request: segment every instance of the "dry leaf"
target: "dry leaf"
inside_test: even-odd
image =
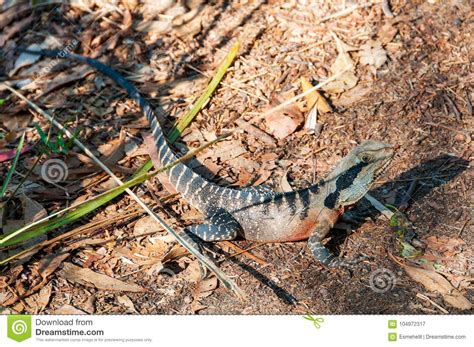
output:
[[[197,301],[203,298],[210,296],[217,287],[218,283],[218,279],[214,276],[210,278],[208,278],[198,283],[195,294],[195,301]]]
[[[136,284],[123,282],[123,281],[92,271],[92,270],[79,267],[70,263],[64,263],[63,268],[58,272],[58,276],[66,279],[71,282],[80,284],[86,286],[93,286],[99,289],[115,291],[140,292],[146,292],[146,289]]]
[[[326,91],[330,93],[340,93],[350,89],[354,87],[357,83],[358,79],[354,72],[355,70],[355,65],[353,61],[350,56],[344,48],[348,46],[342,42],[334,33],[332,33],[337,45],[338,51],[338,55],[335,60],[330,69],[333,75],[342,74],[340,77],[322,87]]]
[[[379,39],[382,44],[386,44],[392,41],[395,36],[398,30],[389,23],[385,23],[382,27],[378,34]]]
[[[11,26],[7,28],[2,32],[4,33],[0,35],[0,47],[3,47],[8,40],[15,35],[28,27],[35,18],[36,17],[32,15],[24,19],[17,21]]]
[[[25,224],[28,224],[34,222],[43,218],[47,216],[47,212],[43,206],[39,203],[33,200],[25,195],[21,195],[20,198],[21,201],[23,206],[24,216],[24,220]]]
[[[31,313],[37,314],[42,311],[46,307],[49,302],[51,295],[51,285],[50,285],[43,287],[38,293],[31,295],[25,298],[24,300],[28,307],[27,310]]]
[[[98,151],[102,154],[101,158],[100,158],[103,163],[108,165],[108,166],[116,164],[119,160],[123,158],[125,153],[124,150],[126,136],[126,132],[123,128],[120,132],[119,137],[112,140],[107,143],[102,145],[98,147]]]
[[[38,262],[38,272],[43,279],[45,279],[57,269],[61,264],[69,255],[69,253],[61,253],[57,254],[51,254],[46,256]]]
[[[58,315],[82,315],[86,314],[85,312],[79,309],[78,309],[71,305],[65,304],[54,311],[53,314]]]
[[[340,95],[339,99],[337,101],[336,105],[339,106],[343,107],[347,107],[354,104],[362,99],[367,95],[370,93],[371,89],[367,87],[361,86],[363,85],[358,85],[352,89]]]
[[[309,113],[305,122],[304,128],[307,129],[309,134],[318,134],[322,131],[323,125],[317,122],[318,114],[318,109],[316,105],[315,107],[313,107]]]
[[[37,295],[36,301],[38,309],[38,313],[44,310],[48,304],[49,303],[52,291],[52,286],[51,284],[42,288]]]
[[[173,260],[177,258],[179,258],[187,254],[188,254],[188,250],[180,245],[176,245],[163,257],[162,262],[163,263]]]
[[[41,56],[39,55],[30,54],[25,52],[22,52],[16,60],[13,68],[8,74],[10,77],[14,75],[17,71],[23,67],[28,66],[33,64],[41,58]],[[27,48],[33,50],[39,50],[43,48],[38,44],[32,44],[27,47]]]
[[[322,113],[332,112],[332,108],[326,100],[319,92],[315,90],[306,96],[307,104],[307,109],[312,109],[316,105],[318,111]],[[306,77],[301,77],[301,83],[303,92],[305,92],[309,89],[313,87],[313,86]]]
[[[360,63],[363,65],[368,65],[374,68],[375,70],[381,67],[387,60],[387,55],[380,42],[371,40],[361,46],[362,51],[360,54]]]
[[[454,307],[463,310],[468,310],[472,308],[472,304],[456,289],[452,286],[450,282],[441,275],[431,270],[428,270],[417,268],[410,266],[404,266],[405,270],[410,277],[417,282],[422,284],[427,290],[440,293],[442,295],[445,302]]]
[[[163,226],[152,217],[150,216],[146,216],[135,222],[133,234],[136,236],[140,236],[141,235],[160,231],[164,229]]]
[[[293,191],[293,189],[289,183],[287,177],[288,170],[282,177],[280,181],[279,190],[281,192],[289,192]]]
[[[426,243],[426,247],[431,250],[436,251],[440,253],[444,253],[448,252],[451,256],[459,252],[462,246],[466,244],[465,241],[459,238],[444,237],[442,236],[439,237],[435,236],[430,236],[423,239]]]
[[[82,79],[94,72],[94,69],[86,65],[75,67],[73,71],[69,71],[62,73],[57,74],[52,80],[47,83],[42,92],[42,97],[48,94],[52,91],[60,87]],[[35,56],[40,57],[39,54]]]
[[[202,277],[200,265],[198,261],[192,261],[188,266],[182,273],[181,276],[188,282],[194,283],[198,282],[201,278]]]
[[[230,140],[228,141],[222,141],[213,146],[212,151],[208,151],[205,153],[198,156],[198,158],[201,162],[207,158],[211,158],[215,160],[218,159],[222,162],[225,162],[231,160],[240,156],[243,154],[247,153],[246,149],[242,146],[242,142],[239,140]]]
[[[158,21],[142,21],[136,28],[136,30],[142,32],[147,33],[152,35],[155,34],[162,34],[167,32],[171,30],[172,26],[172,25],[171,21],[165,20],[160,20]]]
[[[281,109],[266,116],[266,126],[270,133],[274,136],[279,139],[283,139],[295,132],[298,127],[303,123],[303,117],[302,113],[296,104],[291,104]],[[277,96],[271,103],[270,107],[273,107],[284,102],[283,98]]]
[[[121,304],[125,306],[130,312],[138,313],[133,303],[129,297],[125,295],[123,295],[117,297],[117,301]]]

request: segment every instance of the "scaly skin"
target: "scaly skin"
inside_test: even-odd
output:
[[[343,211],[344,207],[355,203],[365,195],[378,175],[383,171],[390,161],[394,153],[392,146],[376,141],[365,141],[354,149],[340,161],[328,176],[317,184],[305,189],[284,193],[273,192],[263,187],[239,189],[221,187],[203,178],[182,163],[177,164],[167,172],[170,182],[185,199],[204,214],[207,223],[191,226],[185,229],[187,243],[186,248],[193,247],[193,255],[199,247],[198,238],[205,241],[232,240],[238,237],[256,241],[275,242],[297,241],[308,239],[308,247],[316,259],[330,267],[346,266],[350,263],[334,256],[321,244],[321,240],[326,237]],[[52,50],[35,51],[23,50],[28,53],[80,61],[88,64],[109,77],[126,90],[130,97],[136,101],[142,112],[149,122],[157,148],[159,160],[163,166],[174,162],[177,158],[166,141],[163,132],[149,103],[139,94],[138,90],[117,72],[104,64],[94,59]]]

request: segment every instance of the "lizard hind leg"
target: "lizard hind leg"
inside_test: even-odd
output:
[[[212,211],[206,219],[209,223],[192,225],[185,229],[205,241],[213,241],[232,240],[236,238],[241,230],[240,224],[236,221],[232,215],[221,208]]]

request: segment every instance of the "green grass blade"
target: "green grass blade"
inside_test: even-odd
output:
[[[3,198],[9,183],[13,175],[13,173],[17,165],[19,157],[23,148],[25,137],[25,133],[23,133],[17,146],[16,152],[11,166],[3,183],[2,187],[0,191],[0,200]]]
[[[182,132],[190,123],[199,112],[209,99],[212,94],[222,79],[230,65],[231,65],[237,53],[240,46],[240,42],[238,39],[227,55],[221,63],[216,73],[213,77],[211,81],[206,88],[204,92],[193,106],[190,111],[186,114],[170,132],[168,138],[171,143],[175,141],[179,137]]]

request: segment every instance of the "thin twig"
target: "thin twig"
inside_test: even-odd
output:
[[[415,295],[419,298],[427,301],[434,306],[444,313],[447,314],[449,314],[449,311],[448,311],[439,305],[428,297],[420,293],[418,293]]]
[[[312,25],[317,24],[319,24],[328,20],[336,18],[345,16],[349,14],[358,9],[363,8],[371,7],[372,6],[379,3],[380,2],[375,2],[373,3],[369,3],[357,5],[354,5],[344,9],[336,13],[326,16],[312,24]]]
[[[394,16],[393,12],[391,11],[391,7],[389,1],[390,0],[382,0],[381,7],[384,14],[386,16],[390,18],[393,18]]]
[[[295,102],[317,90],[335,80],[336,80],[349,70],[352,67],[348,66],[343,70],[324,81],[291,98],[280,104],[262,113],[258,113],[258,116],[251,119],[251,122],[254,122],[258,120],[263,118],[268,115],[274,113],[283,109]]]
[[[463,224],[459,230],[458,234],[456,235],[459,237],[460,237],[466,226],[470,220],[471,219],[467,219]]]
[[[260,258],[250,253],[249,251],[258,247],[264,244],[265,243],[260,243],[249,248],[245,249],[241,248],[229,241],[223,241],[224,244],[230,248],[234,249],[237,252],[222,260],[222,262],[224,261],[242,254],[246,256],[250,259],[256,262],[261,265],[267,265],[267,262],[266,262]]]
[[[394,213],[388,209],[380,202],[369,194],[367,192],[364,197],[380,212],[386,217],[389,219],[391,219]]]

